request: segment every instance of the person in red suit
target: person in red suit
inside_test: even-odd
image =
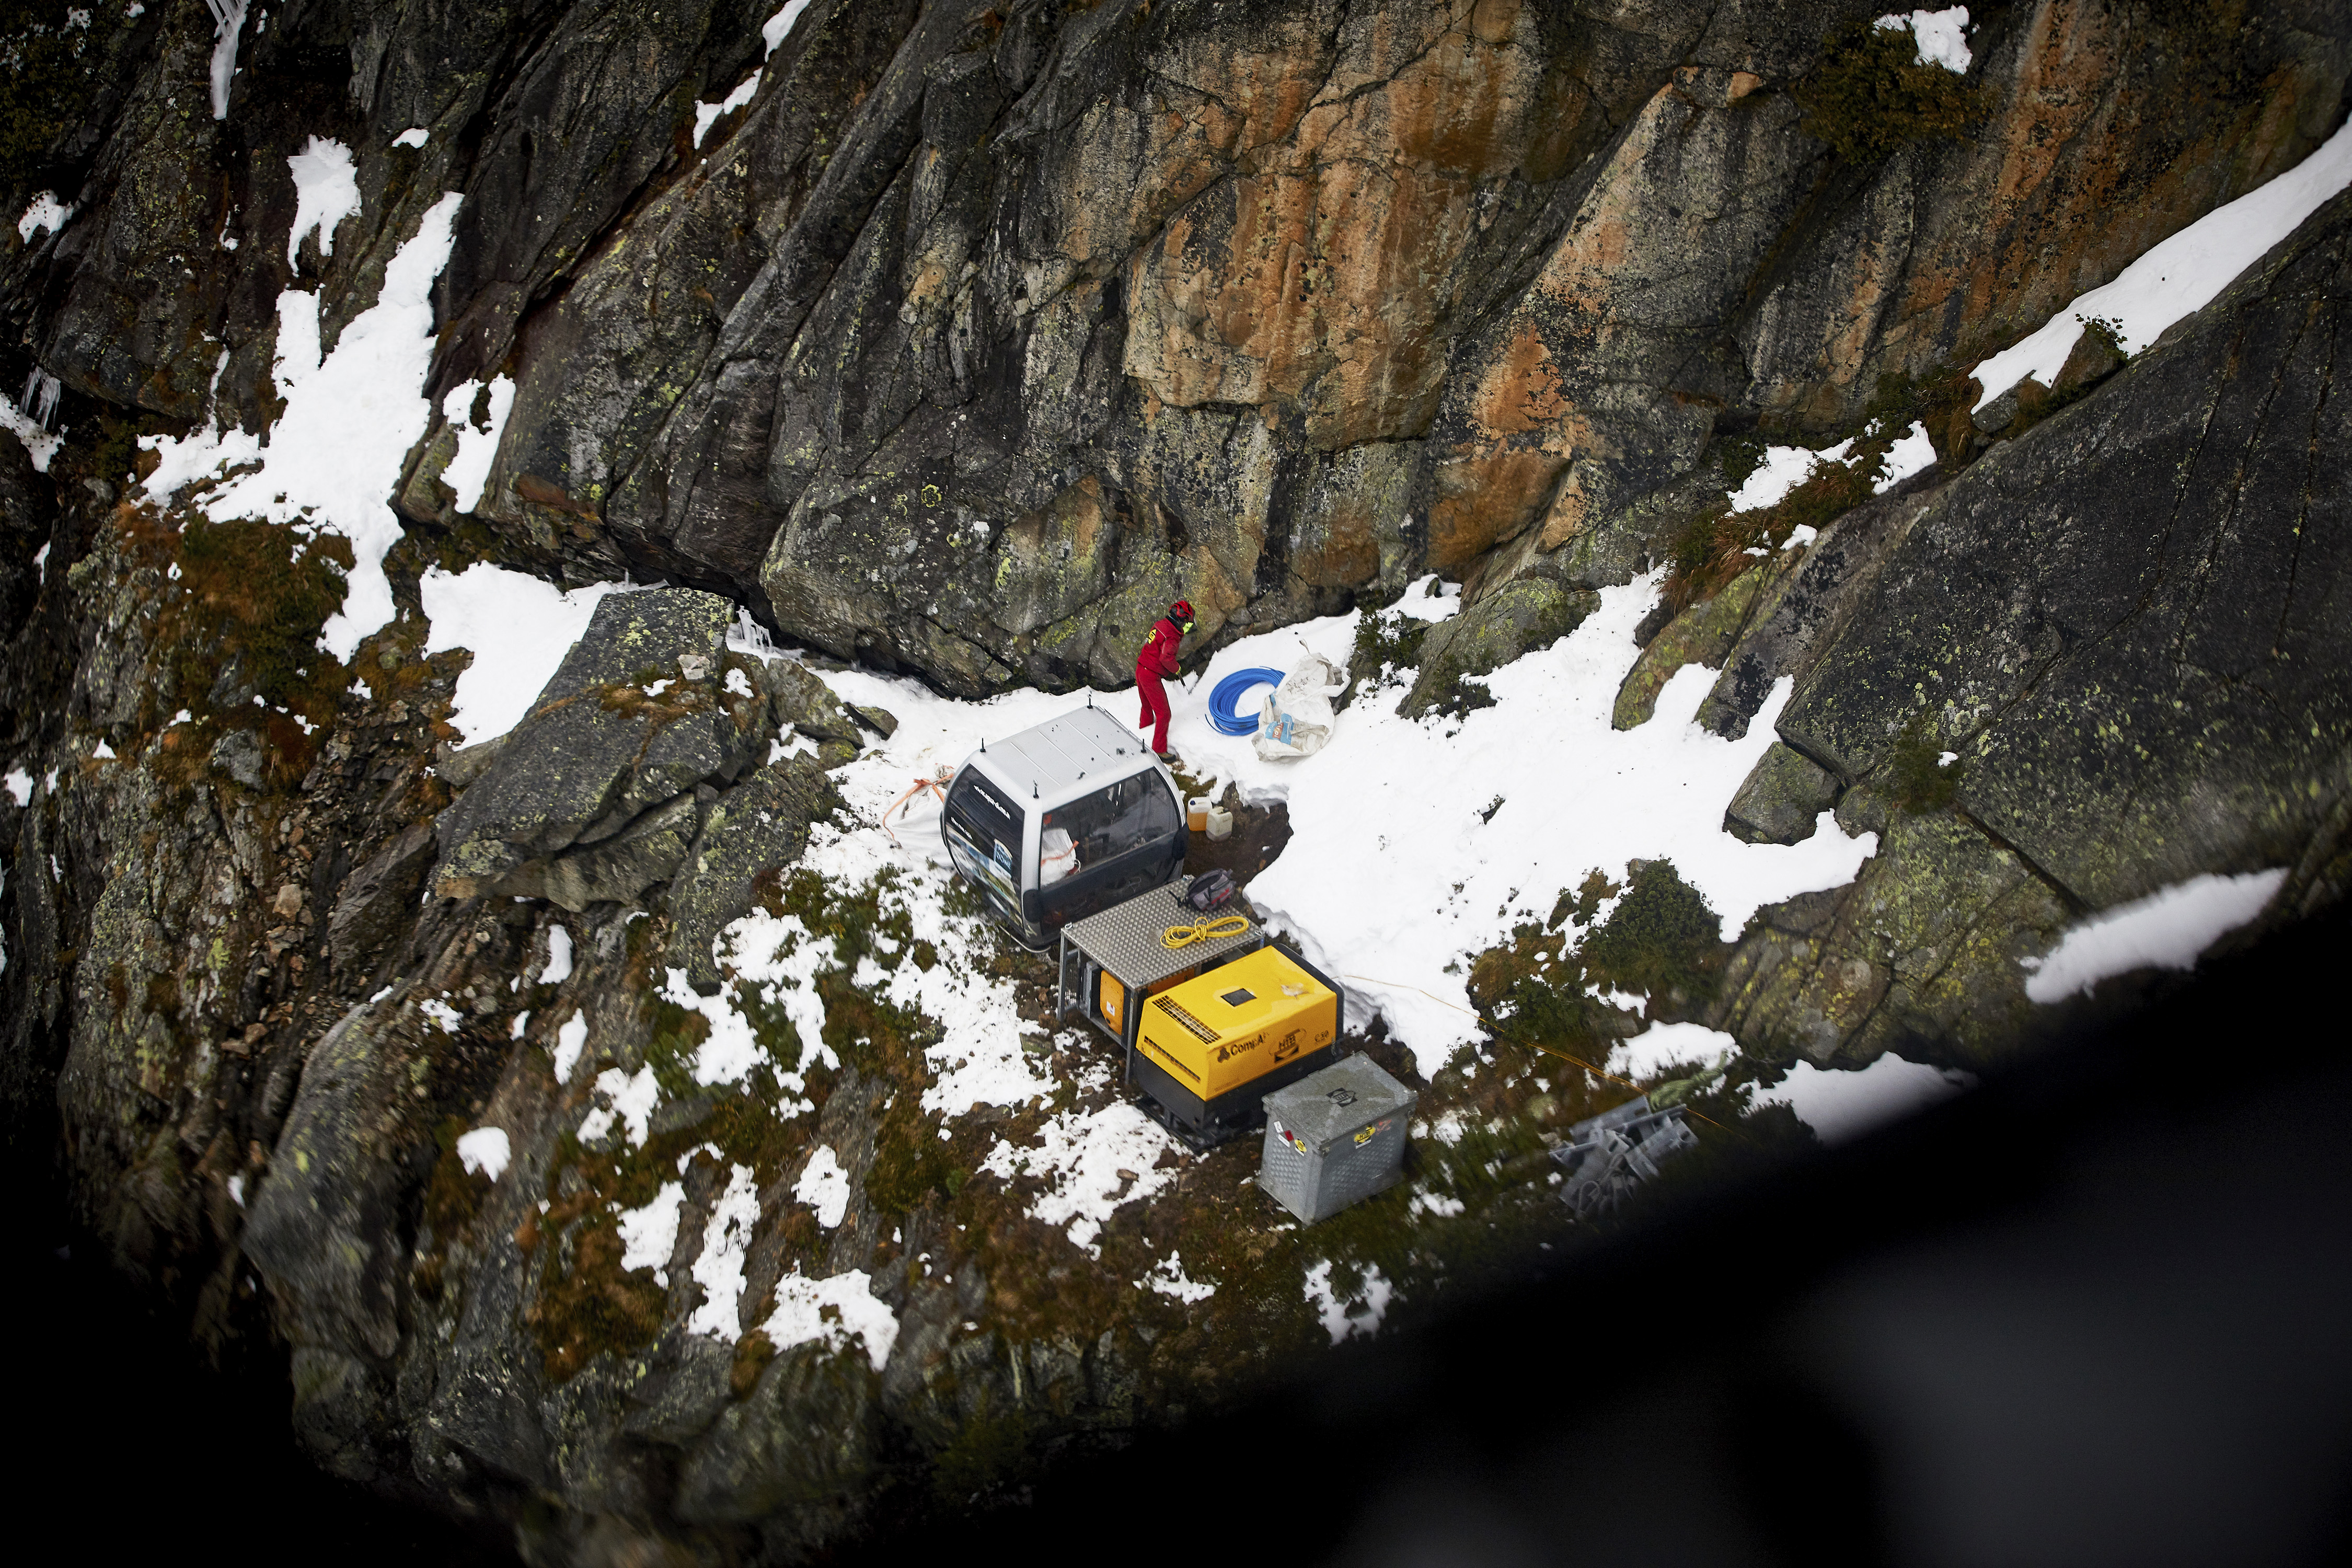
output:
[[[1155,622],[1136,659],[1135,674],[1142,708],[1138,725],[1153,727],[1152,749],[1162,763],[1170,760],[1167,737],[1171,710],[1162,682],[1179,677],[1178,647],[1183,637],[1194,629],[1193,610],[1188,601],[1181,599],[1171,605],[1167,615]]]

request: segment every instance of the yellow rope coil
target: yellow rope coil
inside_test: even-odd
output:
[[[1216,940],[1243,934],[1251,928],[1246,916],[1235,914],[1211,921],[1205,920],[1188,925],[1172,925],[1163,930],[1162,943],[1166,948],[1178,949],[1201,942]]]

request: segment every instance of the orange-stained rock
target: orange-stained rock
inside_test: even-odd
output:
[[[1674,479],[1698,458],[1714,423],[1706,405],[1680,395],[1675,383],[1739,304],[1748,279],[1780,237],[1780,214],[1792,205],[1817,158],[1793,132],[1794,109],[1782,95],[1732,95],[1732,72],[1685,67],[1652,96],[1591,184],[1530,287],[1497,327],[1467,353],[1459,351],[1433,435],[1457,443],[1434,468],[1429,560],[1451,572],[1541,518],[1536,552],[1517,555],[1515,571],[1480,573],[1476,592],[1493,592],[1542,553],[1557,549],[1602,514]]]
[[[1430,512],[1429,565],[1443,574],[1458,574],[1494,545],[1516,536],[1529,523],[1568,460],[1541,449],[1498,447],[1438,464],[1433,473],[1434,498]]]
[[[1482,430],[1496,438],[1545,429],[1570,411],[1558,369],[1532,321],[1522,322],[1500,355],[1487,368],[1474,400],[1471,416]]]
[[[1282,402],[1300,408],[1308,442],[1324,451],[1422,431],[1433,415],[1444,375],[1445,339],[1436,329],[1467,281],[1459,264],[1477,229],[1475,178],[1508,171],[1528,147],[1544,62],[1512,41],[1517,7],[1485,0],[1476,27],[1465,27],[1461,5],[1430,16],[1407,7],[1375,7],[1344,26],[1330,78],[1289,138],[1265,145],[1247,172],[1201,193],[1130,265],[1127,370],[1166,405]]]
[[[2075,295],[2104,283],[2159,240],[2293,165],[2332,130],[2343,74],[2311,55],[2273,68],[2261,83],[2230,86],[2241,26],[2221,11],[2190,7],[2158,19],[2079,0],[2042,0],[2017,13],[1999,45],[1981,49],[1977,70],[1990,105],[1983,132],[1962,142],[1906,147],[1893,157],[1848,214],[1817,225],[1789,258],[1740,334],[1758,384],[1752,396],[1766,412],[1816,429],[1850,419],[1882,374],[1973,361],[2032,331]]]

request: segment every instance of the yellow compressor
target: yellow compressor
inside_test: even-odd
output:
[[[1139,1085],[1192,1139],[1214,1142],[1255,1122],[1263,1097],[1330,1063],[1339,1026],[1339,987],[1293,954],[1269,944],[1142,1000],[1133,1071]]]

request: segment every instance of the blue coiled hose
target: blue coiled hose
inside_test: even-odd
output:
[[[1265,668],[1255,668],[1237,671],[1222,679],[1213,689],[1209,705],[1209,722],[1219,733],[1235,737],[1254,735],[1259,728],[1260,719],[1255,715],[1244,717],[1235,711],[1235,701],[1243,692],[1257,685],[1278,685],[1284,678],[1279,670]]]

